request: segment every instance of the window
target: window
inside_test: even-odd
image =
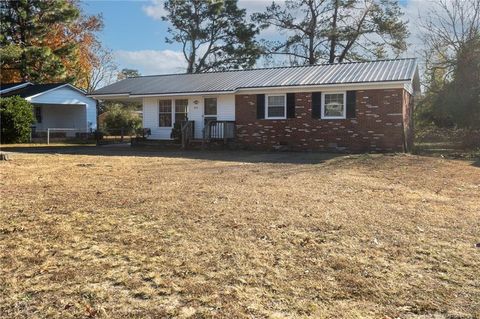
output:
[[[186,99],[177,99],[179,100],[175,100],[175,123],[185,121],[187,120],[187,112],[188,100]]]
[[[265,118],[268,119],[285,119],[286,117],[286,95],[282,94],[284,95],[267,95],[266,98],[266,114]]]
[[[159,127],[172,127],[172,100],[160,100],[159,103]]]
[[[205,98],[204,101],[205,106],[204,113],[205,116],[216,116],[217,114],[217,99],[215,98]]]
[[[339,93],[330,93],[322,94],[322,118],[327,119],[346,119],[346,99],[345,92],[341,92]]]
[[[41,108],[40,106],[36,106],[35,109],[35,115],[36,123],[42,123],[42,115]]]

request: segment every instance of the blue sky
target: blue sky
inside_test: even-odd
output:
[[[119,68],[130,68],[139,69],[142,75],[178,72],[183,72],[185,64],[178,44],[165,44],[168,24],[160,20],[163,13],[163,5],[162,0],[129,1],[109,0],[96,1],[90,0],[84,0],[81,4],[84,11],[88,14],[103,14],[105,27],[99,36],[104,46],[113,51]],[[239,0],[239,6],[246,8],[248,13],[262,10],[272,0]],[[427,0],[400,0],[406,12],[407,17],[418,13],[418,8]]]

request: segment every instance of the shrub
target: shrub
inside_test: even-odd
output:
[[[104,125],[107,132],[111,134],[116,134],[120,133],[123,128],[123,133],[127,135],[135,133],[141,126],[141,120],[139,116],[128,109],[124,108],[120,106],[112,106],[106,111],[106,115],[104,121]]]
[[[11,96],[13,97],[0,98],[1,138],[2,143],[20,143],[29,141],[31,130],[31,125],[35,122],[33,112],[33,106],[26,100],[18,96]]]

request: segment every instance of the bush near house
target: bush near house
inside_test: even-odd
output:
[[[21,143],[29,141],[31,130],[31,126],[34,122],[33,107],[31,103],[18,96],[14,96],[6,98],[0,98],[0,107],[1,129],[1,143]]]
[[[141,126],[141,121],[140,117],[129,109],[116,105],[109,108],[104,118],[104,129],[110,134],[116,134],[122,132],[127,135],[132,134],[138,130]]]

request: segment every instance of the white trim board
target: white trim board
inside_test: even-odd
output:
[[[32,100],[31,99],[45,94],[56,90],[65,87],[69,87],[79,92],[84,95],[85,95],[85,91],[82,90],[68,83],[64,84],[46,91],[38,93],[34,95],[29,96],[25,98],[28,101]]]

